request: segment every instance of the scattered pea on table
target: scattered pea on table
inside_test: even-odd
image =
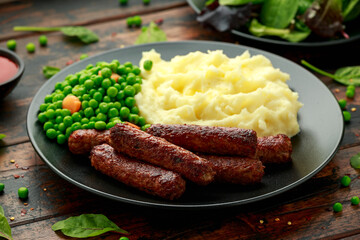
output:
[[[8,40],[7,43],[7,48],[10,50],[14,50],[12,51],[16,50],[17,43],[16,40],[12,39],[13,40]]]
[[[30,44],[29,42],[26,46],[27,51],[30,53],[36,52],[35,51],[35,44],[30,42]]]
[[[40,47],[41,46],[46,46],[48,41],[47,37],[45,35],[41,35],[38,40],[39,40]]]

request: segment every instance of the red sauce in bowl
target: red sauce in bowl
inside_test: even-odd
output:
[[[2,56],[0,56],[0,84],[4,83],[8,81],[13,77],[15,76],[18,71],[18,67],[14,62],[7,58]]]

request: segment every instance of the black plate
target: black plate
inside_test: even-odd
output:
[[[65,179],[82,188],[105,197],[134,204],[171,208],[206,208],[232,206],[252,202],[270,197],[290,189],[309,179],[324,167],[335,154],[343,135],[344,127],[342,113],[336,99],[324,84],[308,71],[296,64],[279,56],[260,50],[244,46],[224,43],[201,41],[185,41],[183,42],[169,42],[141,45],[108,51],[78,62],[66,68],[45,83],[34,97],[28,111],[27,120],[27,128],[30,139],[36,151],[52,170]],[[299,93],[299,100],[304,104],[298,115],[301,132],[292,139],[293,147],[293,164],[268,171],[264,177],[261,185],[249,188],[226,185],[213,185],[205,187],[200,187],[189,184],[185,193],[178,201],[167,201],[151,196],[128,187],[94,170],[91,166],[88,158],[72,155],[67,148],[47,139],[37,118],[39,106],[43,103],[45,96],[53,91],[56,82],[63,81],[66,76],[82,70],[89,64],[94,64],[99,61],[110,61],[117,58],[121,62],[130,61],[137,64],[141,58],[142,52],[154,49],[160,53],[163,59],[169,60],[176,55],[183,55],[193,51],[222,50],[228,57],[234,57],[249,49],[251,55],[262,54],[271,60],[275,68],[279,68],[284,72],[289,73],[292,79],[287,82],[291,88]]]
[[[359,29],[360,22],[360,18],[355,19],[355,20],[345,23],[346,27],[345,32],[351,37],[347,39],[343,38],[335,39],[325,39],[318,37],[312,35],[303,41],[299,42],[291,42],[274,37],[257,37],[248,32],[246,28],[239,30],[230,30],[233,34],[249,40],[261,43],[270,44],[289,46],[306,47],[321,47],[332,46],[340,44],[346,44],[360,39],[360,27]],[[201,11],[204,8],[206,0],[187,0],[188,3],[198,15]]]

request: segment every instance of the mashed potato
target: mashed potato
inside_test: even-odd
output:
[[[145,60],[153,60],[153,66],[150,72],[142,69],[143,80],[142,91],[135,96],[141,115],[145,117],[148,123],[181,124],[191,124],[217,126],[235,127],[255,130],[259,136],[268,136],[282,133],[291,137],[299,132],[299,126],[297,120],[297,113],[302,105],[298,100],[298,94],[290,90],[286,82],[290,76],[274,68],[269,60],[261,55],[252,56],[246,51],[240,56],[229,58],[219,50],[206,53],[198,52],[192,52],[184,56],[177,56],[169,61],[162,60],[160,54],[153,50],[144,53],[139,65],[142,67]]]

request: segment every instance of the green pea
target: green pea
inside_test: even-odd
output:
[[[44,35],[40,35],[38,41],[39,39],[39,44],[42,46],[46,46],[48,41],[47,37]]]
[[[130,113],[130,112],[129,108],[125,107],[121,107],[120,112],[121,113],[119,113],[122,120],[127,119]]]
[[[72,127],[67,127],[69,128],[66,128],[65,134],[66,138],[70,138],[69,137],[73,131]]]
[[[109,66],[112,72],[116,72],[118,65],[115,63],[110,63],[110,65]]]
[[[118,73],[116,74],[123,75],[126,73],[125,66],[123,65],[119,65],[119,67],[118,67],[116,72]]]
[[[89,107],[87,107],[86,109],[85,107],[84,114],[87,118],[94,116],[92,115],[94,115],[94,111],[93,108]]]
[[[135,97],[127,97],[125,100],[125,105],[130,108],[131,108],[135,105],[136,101],[134,98]]]
[[[89,64],[86,66],[86,70],[90,70],[94,68],[94,65],[93,64]],[[86,57],[85,58],[88,57],[86,54],[83,54],[85,56],[86,55]],[[91,73],[94,73],[91,71]],[[80,59],[81,61],[82,59]],[[80,57],[81,58],[81,56]],[[83,58],[84,59],[84,58]]]
[[[354,98],[355,92],[354,90],[347,90],[346,93],[346,97],[350,98]]]
[[[351,116],[350,112],[346,111],[343,111],[343,113],[344,121],[347,122],[351,120]]]
[[[89,79],[85,81],[84,84],[85,88],[88,90],[92,89],[94,85],[94,81],[91,80]]]
[[[107,78],[103,80],[101,86],[101,87],[105,89],[109,88],[112,84],[111,80]]]
[[[57,82],[55,85],[55,89],[57,90],[61,90],[62,86],[62,83],[61,82]]]
[[[341,109],[345,109],[347,104],[347,101],[344,99],[340,99],[338,102],[341,108]]]
[[[110,108],[112,109],[109,109],[108,116],[110,118],[116,117],[120,114],[119,113],[118,109],[114,108]]]
[[[46,131],[49,129],[54,128],[54,124],[52,122],[48,121],[46,122],[45,122],[43,126],[43,130]]]
[[[116,123],[112,122],[109,122],[108,124],[107,122],[106,129],[109,129],[115,126]]]
[[[119,0],[120,5],[127,5],[128,1],[129,0]]]
[[[42,123],[44,123],[49,119],[45,116],[47,115],[43,112],[41,113],[39,113],[38,118],[38,120]]]
[[[95,122],[94,121],[90,121],[88,124],[88,129],[94,129],[95,127]]]
[[[133,64],[130,62],[128,61],[124,63],[125,68],[131,68],[132,70]]]
[[[55,111],[55,115],[56,117],[61,116],[63,115],[61,113],[62,109],[56,109]],[[56,118],[55,117],[55,119],[56,119]]]
[[[135,94],[136,94],[140,92],[141,92],[141,85],[139,83],[135,83],[133,86],[135,90]]]
[[[121,87],[119,83],[115,83],[114,86],[119,92],[121,89]]]
[[[57,123],[53,125],[55,126],[53,127],[57,132],[58,130],[58,124]]]
[[[109,105],[107,103],[103,102],[99,104],[99,106],[100,112],[106,114],[107,113],[109,109]]]
[[[128,85],[131,85],[135,84],[136,80],[136,78],[134,74],[131,73],[127,76],[126,81]]]
[[[129,238],[124,236],[122,236],[122,238],[121,236],[119,240],[129,240]]]
[[[51,139],[53,139],[57,137],[57,134],[55,129],[51,128],[46,131],[46,136]]]
[[[131,113],[135,114],[139,114],[139,110],[138,107],[135,106],[131,108],[130,111]]]
[[[101,112],[97,114],[96,118],[100,121],[106,121],[107,119],[107,115],[103,113],[101,113]]]
[[[21,199],[26,199],[28,198],[28,194],[29,192],[28,188],[24,187],[20,187],[18,190],[18,197]]]
[[[124,91],[122,90],[120,90],[117,95],[116,98],[118,100],[122,100],[125,96]]]
[[[89,129],[88,124],[84,123],[86,124],[82,124],[81,129]]]
[[[81,106],[82,104],[82,109],[87,109],[85,108],[89,107],[89,101],[85,100],[83,102],[82,100]]]
[[[72,87],[73,87],[79,83],[79,78],[77,76],[73,75],[69,78],[69,82]]]
[[[114,102],[113,107],[114,107],[119,110],[121,107],[121,103],[119,102]]]
[[[98,93],[99,91],[102,95],[103,97],[105,94],[105,89],[100,87],[99,89],[98,87]]]
[[[112,74],[112,72],[110,68],[106,67],[101,70],[101,75],[104,79],[106,78],[110,78]]]
[[[29,42],[26,46],[27,51],[30,53],[36,52],[35,51],[35,44],[30,42],[30,44]]]
[[[67,95],[71,93],[72,91],[72,87],[71,86],[67,86],[63,88],[65,89],[63,91],[65,95]]]
[[[142,23],[142,21],[141,17],[137,15],[138,16],[134,16],[132,22],[133,20],[133,24],[138,27],[140,27]]]
[[[52,109],[50,109],[45,112],[47,118],[50,119],[54,118],[55,116],[55,111]]]
[[[4,191],[5,186],[4,183],[0,183],[0,193]]]
[[[354,205],[358,205],[360,202],[360,201],[359,197],[355,196],[351,198],[351,204]]]
[[[333,207],[334,212],[338,212],[342,211],[342,204],[338,202],[334,204]]]
[[[96,92],[95,94],[94,92],[93,99],[96,100],[97,102],[101,102],[101,101],[103,97],[103,94],[100,92]]]
[[[99,130],[103,130],[106,129],[106,123],[103,121],[96,121],[94,127],[95,125],[95,129]]]
[[[125,83],[124,82],[126,83],[126,78],[125,78],[121,76],[120,78],[119,76],[118,82],[121,86],[121,83]]]
[[[70,127],[73,123],[73,120],[71,116],[66,116],[65,118],[64,116],[63,122],[66,127]]]
[[[93,108],[94,109],[96,109],[98,106],[98,101],[94,99],[91,99],[89,102],[89,106]]]
[[[71,116],[74,122],[80,122],[82,118],[80,113],[78,112],[76,112],[71,115],[73,116]]]
[[[118,93],[118,89],[114,87],[109,87],[107,90],[107,95],[110,97],[115,97]]]
[[[89,92],[90,97],[93,97],[96,92],[97,92],[96,89],[91,89]],[[91,99],[87,99],[85,100],[89,100]]]
[[[150,0],[143,0],[143,4],[146,5],[148,5],[150,2]],[[124,239],[118,239],[121,240],[126,240]]]
[[[95,111],[95,115],[99,114],[101,112],[99,108],[98,107]]]
[[[150,71],[152,68],[153,62],[150,60],[145,60],[143,64],[143,68],[147,71]]]
[[[110,103],[111,102],[111,98],[108,96],[104,96],[103,98],[103,102]]]
[[[142,84],[142,78],[140,76],[136,76],[135,78],[135,80],[136,78],[135,83]]]
[[[130,113],[129,116],[129,121],[134,124],[137,124],[139,119],[139,116],[136,114],[134,114]]]
[[[84,84],[86,80],[90,79],[90,75],[86,74],[81,74],[79,80],[79,84]]]
[[[81,119],[80,123],[82,124],[86,124],[89,123],[89,119],[88,118],[85,118]]]
[[[16,40],[12,39],[10,40],[8,40],[7,43],[7,47],[9,50],[13,50],[13,52],[16,48],[17,43]]]
[[[347,88],[347,90],[355,91],[355,85],[348,85]]]
[[[57,137],[57,143],[60,144],[64,144],[65,143],[67,139],[65,135],[63,134],[59,134]]]
[[[125,89],[125,88],[127,85],[127,83],[125,82],[123,82],[120,84],[121,90]]]
[[[351,178],[348,176],[346,175],[342,177],[341,181],[341,185],[345,187],[349,186],[351,182]]]
[[[134,24],[133,17],[128,17],[126,20],[127,25],[128,27],[132,27]]]
[[[51,103],[52,101],[52,96],[50,95],[46,95],[44,101],[46,103]]]
[[[42,112],[46,111],[49,104],[45,103],[44,103],[40,105],[40,111]]]
[[[79,58],[81,60],[82,60],[88,57],[88,55],[86,54],[81,54]]]
[[[146,121],[144,117],[140,116],[139,115],[138,124],[138,125],[142,127],[143,126],[146,124]]]
[[[138,75],[142,72],[141,71],[139,67],[135,67],[132,69],[132,73],[136,75]]]
[[[71,111],[68,109],[62,109],[61,111],[61,115],[64,117],[69,116],[71,115]]]
[[[59,131],[64,132],[66,129],[66,127],[64,123],[62,122],[63,123],[59,123],[58,128]]]
[[[71,127],[73,131],[75,131],[81,129],[82,126],[80,122],[77,122],[73,123]]]
[[[59,124],[63,122],[63,117],[61,116],[57,116],[55,120],[57,124]]]
[[[152,125],[150,124],[146,124],[142,126],[141,129],[142,130],[144,131]]]
[[[133,86],[129,86],[129,85],[125,87],[124,92],[125,96],[128,97],[133,97],[135,95],[135,91],[136,91],[134,87]]]

